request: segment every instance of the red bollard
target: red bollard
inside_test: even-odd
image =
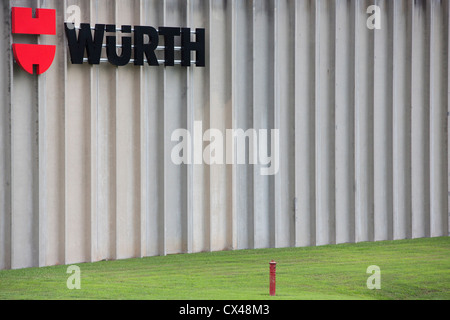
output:
[[[270,265],[270,296],[275,296],[276,286],[276,262],[273,260],[271,260]]]

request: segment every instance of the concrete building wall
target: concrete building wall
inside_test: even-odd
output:
[[[449,86],[449,0],[418,0],[108,0],[6,0],[0,4],[0,269],[31,267],[146,256],[250,248],[308,246],[341,243],[449,235],[449,157],[448,138]],[[71,5],[80,7],[80,22],[94,23],[206,28],[206,67],[114,66],[108,63],[73,65],[70,60],[64,26]],[[175,164],[170,156],[178,142],[171,139],[174,131],[180,128],[189,130],[193,145],[208,128],[218,129],[225,136],[226,129],[279,129],[279,141],[262,145],[279,153],[279,171],[273,175],[261,175],[262,164]],[[57,9],[56,36],[11,35],[11,10],[11,6]],[[55,61],[43,75],[30,75],[13,62],[12,42],[56,44]],[[380,29],[367,28],[374,11],[366,11],[371,4],[380,8]],[[188,156],[200,157],[211,141],[205,141]],[[200,120],[202,131],[195,130]]]

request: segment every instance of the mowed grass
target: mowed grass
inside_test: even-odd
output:
[[[0,271],[0,299],[197,299],[201,300],[228,299],[235,300],[248,299],[252,300],[289,299],[450,299],[450,237],[358,243],[296,248],[241,250],[206,253],[183,254],[77,264],[81,270],[81,289],[69,290],[66,285],[69,275],[65,265],[47,267]],[[366,271],[369,265],[378,265],[381,271],[381,289],[369,290],[365,284],[369,275]],[[277,263],[277,296],[269,297],[269,263],[273,258]]]

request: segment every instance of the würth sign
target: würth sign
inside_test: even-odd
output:
[[[65,32],[68,42],[71,64],[77,64],[88,63],[93,65],[102,62],[108,62],[116,66],[123,66],[130,63],[140,67],[145,63],[151,66],[158,66],[162,64],[166,66],[173,66],[177,64],[186,67],[194,63],[199,67],[205,67],[205,29],[197,28],[192,32],[190,28],[172,27],[160,27],[156,29],[150,26],[139,26],[123,25],[119,28],[112,24],[95,24],[94,28],[88,23],[81,23],[79,28],[75,28],[73,23],[65,23]],[[33,17],[32,8],[12,7],[12,34],[56,35],[56,9],[36,9],[35,17]],[[57,46],[51,45],[29,44],[19,44],[13,43],[13,51],[16,62],[28,73],[33,74],[33,69],[35,65],[37,74],[41,74],[48,70],[54,59]],[[159,61],[155,52],[159,50],[164,51],[164,59]],[[117,33],[121,33],[121,45],[117,45]],[[175,46],[175,37],[180,37],[180,46]],[[180,51],[180,60],[175,60],[175,51]],[[106,58],[102,58],[102,48],[106,48]],[[195,52],[195,60],[191,61],[191,52]],[[160,38],[164,40],[164,46],[159,46]],[[191,38],[191,34],[195,34],[195,42]],[[120,47],[120,54],[117,53]]]

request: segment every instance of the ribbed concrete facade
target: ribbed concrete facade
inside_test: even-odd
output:
[[[17,268],[158,255],[249,248],[303,246],[449,235],[449,159],[448,138],[449,86],[449,0],[441,0],[130,0],[5,0],[0,7],[0,269]],[[206,67],[114,66],[108,63],[75,65],[71,64],[64,26],[71,4],[80,7],[80,22],[111,24],[204,28],[206,33]],[[172,141],[173,131],[182,128],[192,133],[201,120],[202,131],[213,128],[225,133],[226,129],[279,129],[279,140],[274,143],[279,155],[279,171],[273,175],[261,175],[261,164],[175,164],[170,156],[178,141]],[[11,7],[56,8],[56,36],[18,36],[11,33]],[[56,56],[50,69],[42,75],[29,75],[14,62],[11,46],[15,41],[57,45]],[[375,11],[366,12],[370,5],[379,6],[380,30],[367,27]],[[200,152],[210,144],[204,140]]]

